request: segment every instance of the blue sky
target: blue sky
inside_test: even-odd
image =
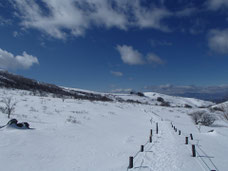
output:
[[[179,85],[195,85],[200,86],[223,85],[228,84],[228,9],[228,0],[178,0],[174,1],[162,0],[90,0],[10,0],[8,1],[0,1],[0,68],[5,69],[11,72],[42,81],[60,85],[80,88],[101,91],[122,91],[130,89],[141,90],[145,87],[156,85],[164,85],[168,84]]]

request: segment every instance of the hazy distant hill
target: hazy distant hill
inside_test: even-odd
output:
[[[209,86],[205,87],[195,86],[180,86],[168,85],[165,85],[161,86],[151,86],[144,88],[148,91],[158,92],[163,94],[179,96],[184,97],[194,98],[216,102],[223,102],[228,100],[228,86]]]
[[[103,96],[99,94],[97,94],[86,92],[72,90],[68,90],[58,86],[54,85],[55,84],[42,83],[32,79],[27,78],[17,75],[9,73],[10,72],[0,70],[0,87],[10,88],[15,89],[27,90],[31,91],[35,93],[41,93],[39,94],[48,93],[52,93],[60,97],[67,96],[69,96],[76,99],[98,100],[99,101],[112,101],[111,99],[105,96]]]

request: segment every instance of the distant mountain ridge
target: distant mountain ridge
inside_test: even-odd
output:
[[[206,106],[211,104],[206,101],[206,105],[202,105],[205,103],[197,100],[195,95],[191,96],[196,99],[191,99],[183,98],[184,97],[183,94],[179,95],[182,97],[172,97],[178,95],[172,94],[169,96],[168,90],[171,90],[168,88],[162,88],[167,91],[160,93],[154,93],[157,91],[146,93],[137,92],[133,93],[125,94],[102,93],[79,89],[73,88],[62,87],[52,84],[40,82],[33,79],[26,78],[22,76],[17,75],[4,71],[0,70],[0,87],[8,88],[12,89],[27,90],[32,92],[38,95],[44,95],[47,93],[53,93],[56,97],[63,98],[68,97],[78,99],[96,101],[114,101],[132,103],[138,103],[152,105],[162,105],[157,100],[158,97],[164,97],[165,102],[167,102],[167,106],[171,106],[173,107],[178,106],[178,107],[182,106],[183,107],[190,104],[193,107]],[[194,103],[197,102],[197,105]],[[185,97],[189,97],[189,95]]]
[[[113,100],[107,97],[108,96],[103,96],[99,94],[84,92],[72,90],[65,89],[61,87],[57,86],[53,84],[44,83],[37,81],[33,79],[26,78],[18,75],[13,74],[3,70],[0,70],[0,87],[25,90],[42,93],[51,93],[55,94],[60,97],[68,96],[76,99],[92,100],[103,101],[111,101]]]
[[[227,85],[219,86],[208,86],[204,87],[191,85],[189,86],[177,86],[171,85],[167,84],[169,85],[153,86],[148,86],[143,89],[164,94],[175,96],[187,97],[191,98],[195,98],[203,100],[207,100],[212,101],[218,103],[223,102],[228,100],[228,87]]]

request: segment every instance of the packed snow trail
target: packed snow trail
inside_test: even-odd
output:
[[[215,164],[212,159],[215,157],[212,156],[207,154],[203,148],[201,144],[200,146],[200,142],[197,138],[196,140],[194,137],[192,141],[189,136],[190,134],[191,133],[187,133],[183,131],[182,132],[181,136],[179,136],[176,138],[182,139],[186,137],[189,137],[189,144],[190,145],[186,146],[189,150],[191,153],[191,146],[194,145],[196,146],[196,158],[195,158],[200,165],[201,165],[203,169],[204,168],[203,170],[209,171],[214,170],[219,171],[218,167]]]
[[[134,170],[141,171],[162,171],[167,170],[172,171],[179,171],[177,170],[184,171],[182,170],[189,171],[187,170],[192,171],[193,166],[194,166],[194,170],[202,170],[202,168],[197,162],[194,158],[191,157],[191,154],[184,144],[184,138],[181,142],[179,138],[176,138],[175,132],[171,129],[170,122],[168,121],[160,121],[159,124],[159,133],[157,134],[153,133],[153,139],[152,143],[150,143],[146,144],[144,152],[140,152],[135,158],[134,164],[134,168],[132,169],[127,169],[130,171]],[[155,124],[153,124],[153,130],[155,130]]]

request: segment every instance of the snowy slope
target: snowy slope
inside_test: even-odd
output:
[[[169,102],[171,106],[177,106],[184,107],[186,104],[191,106],[194,107],[206,107],[214,104],[212,102],[200,100],[192,98],[188,98],[173,96],[166,95],[158,93],[150,92],[145,92],[144,94],[152,99],[156,100],[158,96],[159,97],[162,97],[165,101]]]
[[[140,97],[133,95],[124,95],[110,94],[114,98],[118,98],[132,99],[151,103],[149,104],[143,104],[120,102],[103,102],[83,100],[54,98],[51,96],[46,97],[32,96],[29,91],[0,89],[0,97],[13,97],[17,103],[15,112],[11,117],[17,119],[21,122],[29,122],[31,127],[35,130],[21,130],[4,128],[0,129],[0,160],[1,170],[7,171],[11,171],[17,168],[22,171],[61,171],[65,170],[70,171],[120,171],[133,170],[150,171],[154,170],[159,171],[167,170],[172,171],[210,170],[207,168],[219,170],[228,170],[226,154],[228,153],[228,124],[219,122],[209,127],[202,127],[200,132],[187,114],[197,110],[196,106],[207,105],[211,103],[190,99],[182,100],[176,97],[167,96],[159,94],[155,96],[146,93],[146,97]],[[177,105],[182,105],[188,102],[196,107],[191,109],[183,108],[163,107],[155,105],[157,96],[160,96],[171,103]],[[194,140],[189,143],[198,144],[197,149],[199,153],[196,158],[191,157],[191,145],[184,145],[184,138],[193,132]],[[159,125],[159,133],[153,135],[153,142],[148,144],[150,128],[154,130],[156,121]],[[0,113],[0,125],[5,125],[9,120],[6,114]],[[128,169],[128,164],[129,156],[134,156],[134,169]],[[171,121],[183,134],[179,136],[171,127]],[[145,152],[138,153],[140,146],[146,143]],[[211,133],[207,132],[212,129],[215,131]],[[0,106],[5,106],[0,102]],[[203,153],[199,148],[205,152]]]
[[[218,108],[227,112],[228,112],[228,101],[223,103],[217,104],[212,106],[212,108]]]
[[[118,101],[118,99],[121,99],[125,101],[130,100],[141,103],[155,105],[160,105],[160,104],[157,100],[158,97],[162,97],[166,102],[169,102],[172,107],[184,107],[185,105],[189,105],[192,107],[206,107],[214,105],[214,103],[197,99],[191,98],[187,98],[175,96],[171,96],[158,93],[154,92],[144,92],[144,97],[133,94],[129,94],[109,93],[103,93],[85,90],[73,88],[69,88],[63,87],[68,90],[73,90],[79,92],[91,93],[108,97],[114,100]]]

